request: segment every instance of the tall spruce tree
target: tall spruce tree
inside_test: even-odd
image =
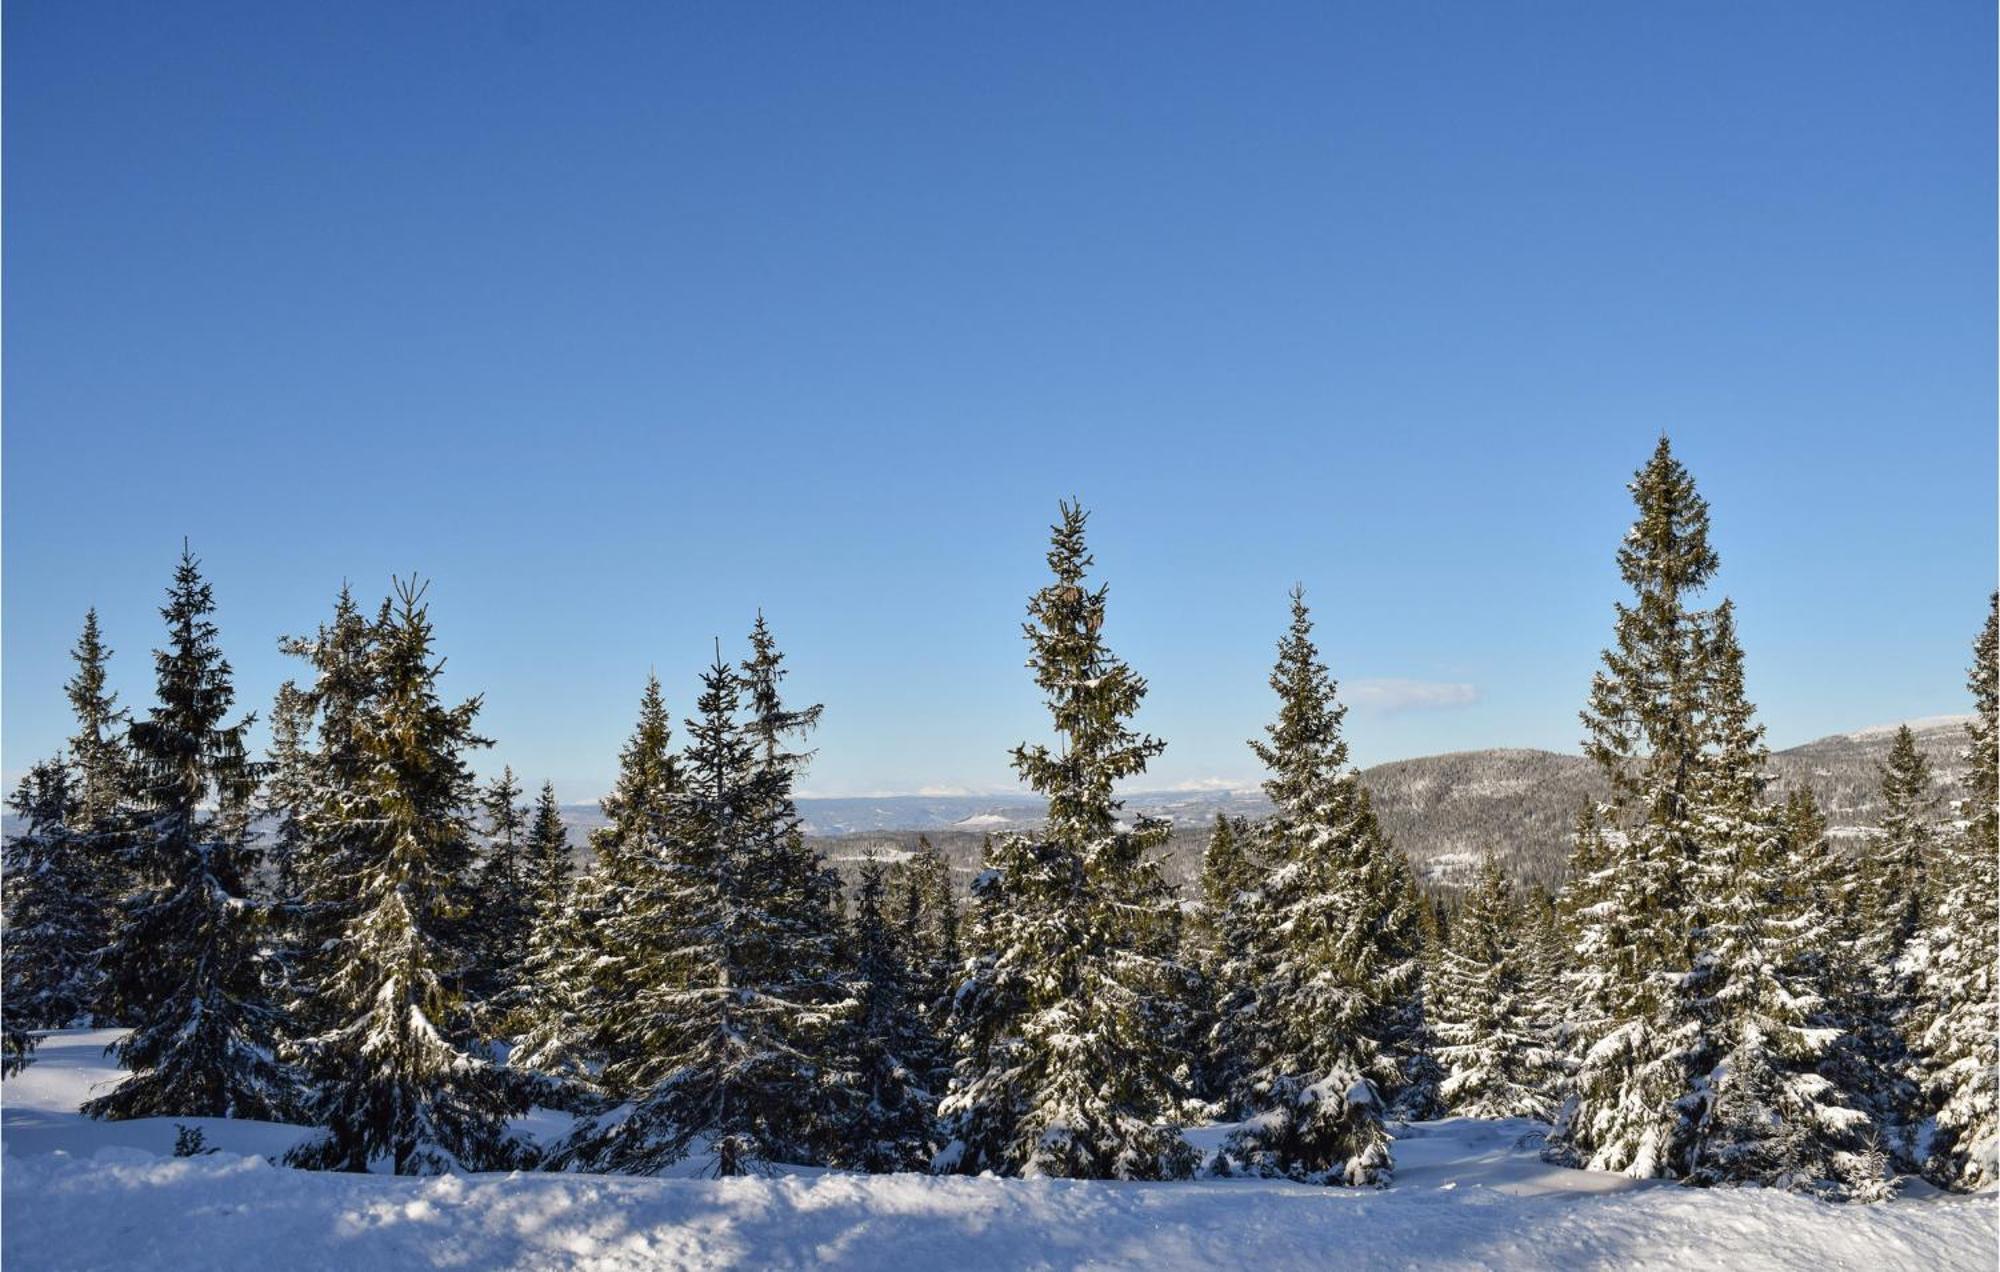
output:
[[[1155,1179],[1188,1175],[1195,1160],[1171,1115],[1185,1093],[1186,1056],[1177,1053],[1180,1024],[1161,1003],[1160,990],[1179,981],[1173,898],[1151,854],[1164,842],[1169,827],[1151,818],[1121,819],[1113,783],[1139,775],[1165,745],[1128,724],[1145,695],[1146,682],[1109,650],[1102,637],[1107,588],[1084,585],[1091,561],[1082,508],[1064,503],[1047,559],[1054,578],[1028,602],[1030,662],[1059,738],[1057,745],[1023,744],[1013,751],[1015,770],[1048,801],[1046,824],[1036,834],[1012,835],[991,847],[975,930],[982,944],[957,997],[961,1058],[952,1091],[942,1105],[948,1143],[937,1164],[958,1171],[1080,1178]]]
[[[8,841],[5,857],[5,941],[0,946],[0,996],[9,1022],[23,1030],[73,1027],[92,1023],[101,995],[100,955],[107,939],[108,913],[95,894],[100,878],[87,836],[75,829],[82,815],[71,766],[61,758],[36,763],[22,779],[8,802],[21,827]]]
[[[1693,789],[1703,768],[1703,648],[1710,617],[1691,605],[1719,565],[1708,539],[1708,508],[1664,436],[1630,487],[1639,515],[1617,552],[1620,574],[1633,591],[1633,603],[1617,603],[1614,646],[1606,650],[1585,711],[1586,753],[1597,762],[1613,789],[1604,831],[1579,845],[1603,861],[1587,873],[1572,869],[1570,887],[1589,890],[1589,903],[1568,908],[1583,919],[1577,973],[1588,1002],[1573,1039],[1578,1061],[1573,1094],[1548,1141],[1551,1158],[1641,1177],[1673,1173],[1684,1158],[1689,1133],[1683,1103],[1702,1039],[1683,988],[1695,962],[1692,934],[1700,925],[1691,888],[1703,837]]]
[[[126,859],[126,812],[133,782],[132,759],[126,737],[130,719],[108,687],[108,664],[112,652],[102,640],[95,608],[87,611],[80,637],[70,653],[77,670],[64,687],[76,726],[67,746],[76,806],[67,824],[84,859],[76,878],[78,911],[91,911],[101,945],[111,941],[120,917],[120,904],[134,884]],[[115,1018],[107,969],[99,965],[84,988],[86,1006],[93,1020],[108,1023]]]
[[[351,724],[352,742],[368,762],[355,785],[338,793],[330,819],[343,818],[342,858],[356,901],[339,937],[334,968],[320,991],[332,999],[334,1025],[306,1041],[305,1051],[319,1088],[311,1112],[323,1131],[287,1154],[292,1165],[321,1169],[424,1174],[503,1168],[524,1161],[524,1151],[507,1131],[506,1120],[526,1106],[500,1071],[466,1045],[468,1009],[455,985],[468,953],[458,944],[465,907],[463,881],[477,854],[470,817],[476,789],[464,753],[488,743],[475,732],[479,698],[448,707],[439,698],[433,631],[419,583],[399,582],[374,631],[368,670],[373,682]]]
[[[1987,622],[1975,643],[1969,682],[1976,709],[1967,729],[1970,740],[1964,830],[1949,839],[1934,914],[1923,938],[1921,996],[1911,1028],[1930,1109],[1935,1110],[1925,1156],[1927,1177],[1946,1187],[1972,1191],[2000,1180],[2000,1093],[1996,1093],[1996,1074],[2000,1074],[2000,983],[1995,980],[2000,957],[2000,844],[2000,592],[1989,603]]]
[[[1545,1025],[1533,993],[1536,926],[1519,902],[1495,856],[1486,855],[1477,884],[1452,925],[1452,939],[1441,958],[1438,991],[1431,996],[1439,1042],[1438,1058],[1448,1071],[1441,1092],[1447,1107],[1459,1115],[1483,1118],[1548,1118],[1552,1111],[1554,1061],[1543,1032]]]
[[[295,1076],[273,1057],[282,1019],[266,994],[267,963],[260,949],[262,914],[248,898],[247,880],[256,856],[246,842],[247,811],[260,775],[243,744],[251,719],[225,724],[235,698],[231,670],[217,643],[213,594],[185,546],[162,613],[168,629],[167,647],[155,652],[157,704],[129,730],[136,790],[128,857],[139,886],[108,957],[117,1007],[137,1026],[113,1048],[132,1078],[83,1106],[94,1117],[201,1116],[283,1119],[296,1095]]]
[[[1301,590],[1293,589],[1290,628],[1280,643],[1270,683],[1279,700],[1278,715],[1251,748],[1271,773],[1263,785],[1275,811],[1261,826],[1256,852],[1267,868],[1256,925],[1272,944],[1258,975],[1245,1104],[1257,1114],[1230,1142],[1230,1151],[1254,1171],[1328,1183],[1383,1186],[1392,1177],[1391,1141],[1383,1126],[1387,1090],[1403,1082],[1403,1074],[1382,1037],[1387,1014],[1398,1001],[1420,991],[1420,956],[1396,947],[1387,888],[1396,887],[1394,906],[1403,904],[1401,881],[1384,868],[1386,852],[1341,730],[1345,707],[1311,637],[1312,621]]]

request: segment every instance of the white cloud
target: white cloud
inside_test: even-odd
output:
[[[1477,686],[1469,683],[1427,681],[1397,678],[1351,680],[1341,686],[1342,694],[1349,702],[1384,714],[1404,711],[1461,708],[1477,702],[1480,696]]]

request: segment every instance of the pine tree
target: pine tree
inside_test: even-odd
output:
[[[1700,1044],[1700,1026],[1690,1013],[1684,986],[1696,958],[1690,934],[1699,924],[1690,888],[1703,840],[1693,790],[1702,768],[1702,653],[1709,616],[1689,606],[1719,565],[1708,539],[1708,508],[1663,435],[1652,458],[1630,485],[1639,516],[1617,553],[1621,575],[1634,592],[1633,604],[1617,604],[1614,648],[1605,651],[1584,718],[1587,750],[1613,788],[1607,828],[1590,846],[1604,864],[1582,879],[1573,869],[1570,885],[1589,889],[1590,903],[1570,910],[1584,919],[1577,943],[1586,1007],[1575,1036],[1578,1062],[1571,1099],[1549,1138],[1551,1158],[1640,1177],[1672,1173],[1684,1156],[1689,1132],[1682,1103]]]
[[[107,938],[108,914],[95,895],[100,878],[87,835],[74,828],[83,816],[70,765],[60,758],[34,764],[8,801],[22,828],[7,844],[5,878],[5,942],[0,947],[0,978],[8,1021],[24,1030],[74,1027],[91,1023],[101,994],[100,954]]]
[[[1935,913],[1921,945],[1921,999],[1911,1027],[1934,1120],[1926,1154],[1926,1175],[1943,1186],[1972,1191],[2000,1181],[2000,1099],[1996,1099],[1996,1073],[2000,1073],[2000,983],[1996,983],[2000,919],[2000,739],[2000,593],[1994,594],[1985,626],[1974,646],[1975,660],[1967,683],[1975,699],[1975,718],[1968,724],[1970,768],[1964,830],[1948,841]]]
[[[954,1022],[962,1052],[952,1091],[942,1105],[948,1143],[937,1161],[940,1169],[1073,1178],[1159,1179],[1185,1176],[1195,1162],[1170,1115],[1185,1093],[1186,1056],[1176,1054],[1178,1022],[1160,1010],[1159,989],[1178,980],[1171,894],[1150,855],[1169,833],[1166,824],[1142,817],[1122,823],[1112,783],[1139,775],[1165,745],[1127,724],[1145,695],[1146,682],[1108,650],[1101,636],[1107,589],[1084,586],[1090,564],[1083,509],[1065,503],[1047,557],[1054,579],[1029,602],[1030,663],[1060,739],[1058,747],[1023,744],[1012,755],[1017,772],[1047,800],[1046,825],[1034,835],[1012,835],[992,846],[978,900],[976,932],[981,944],[958,994]]]
[[[1693,1184],[1753,1183],[1836,1198],[1876,1199],[1885,1196],[1884,1161],[1867,1116],[1820,1070],[1840,1032],[1810,981],[1798,973],[1800,951],[1822,947],[1828,918],[1816,895],[1784,888],[1798,872],[1799,847],[1788,841],[1783,813],[1763,800],[1768,754],[1744,691],[1742,652],[1736,638],[1732,605],[1724,601],[1702,650],[1704,751],[1692,793],[1703,834],[1702,855],[1692,889],[1699,899],[1699,951],[1686,987],[1702,1028],[1695,1055],[1697,1078],[1682,1104],[1690,1125],[1685,1159],[1674,1166]]]
[[[470,812],[475,790],[464,752],[488,744],[474,731],[479,699],[447,707],[438,696],[433,632],[419,583],[398,583],[370,641],[372,687],[351,724],[353,743],[368,761],[358,782],[335,799],[347,820],[341,854],[357,901],[342,928],[334,970],[320,990],[333,1000],[335,1024],[308,1041],[305,1050],[319,1087],[312,1114],[325,1130],[287,1155],[291,1165],[358,1172],[385,1166],[398,1175],[505,1168],[525,1157],[506,1129],[506,1119],[526,1106],[500,1071],[463,1043],[468,1012],[452,981],[468,955],[454,944],[465,903],[462,882],[476,855]]]
[[[1554,1065],[1533,993],[1534,925],[1528,920],[1496,858],[1486,855],[1478,883],[1452,926],[1452,942],[1441,958],[1439,990],[1433,999],[1440,1045],[1437,1058],[1448,1068],[1441,1095],[1450,1111],[1468,1117],[1548,1119],[1552,1110],[1551,1093]]]
[[[93,1117],[211,1116],[282,1119],[295,1095],[295,1076],[273,1057],[282,1018],[266,994],[267,961],[260,952],[261,913],[246,897],[255,854],[246,844],[247,810],[256,788],[259,767],[246,756],[243,738],[251,720],[224,724],[235,699],[230,667],[218,648],[212,591],[185,547],[162,613],[168,628],[168,647],[155,653],[158,704],[130,728],[136,792],[130,862],[139,886],[109,957],[118,1009],[139,1024],[114,1049],[132,1078],[83,1107]]]
[[[873,1173],[921,1170],[932,1157],[936,1097],[929,1091],[927,1069],[934,1061],[937,1044],[911,996],[911,980],[903,943],[885,910],[887,886],[885,866],[872,856],[861,867],[851,938],[854,954],[852,989],[861,1006],[848,1025],[844,1042],[846,1106],[840,1109],[840,1140],[831,1156],[834,1164]]]
[[[1311,638],[1312,622],[1301,590],[1293,589],[1291,622],[1270,681],[1280,705],[1266,740],[1250,744],[1271,775],[1263,784],[1275,812],[1261,827],[1257,851],[1268,871],[1258,904],[1257,926],[1272,944],[1258,975],[1245,1102],[1258,1113],[1231,1141],[1230,1150],[1256,1172],[1329,1183],[1383,1186],[1393,1173],[1389,1138],[1384,1128],[1385,1090],[1405,1078],[1382,1033],[1399,1001],[1420,994],[1421,960],[1416,950],[1401,950],[1396,911],[1403,904],[1403,881],[1385,868],[1386,851],[1340,730],[1345,708]]]

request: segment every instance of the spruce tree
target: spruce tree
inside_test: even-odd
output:
[[[1882,825],[1868,847],[1864,870],[1864,940],[1868,957],[1900,980],[1903,974],[1894,970],[1921,926],[1927,871],[1935,846],[1932,803],[1934,799],[1930,767],[1907,724],[1897,729],[1886,764],[1881,768]]]
[[[949,863],[925,836],[919,836],[917,849],[904,868],[900,939],[908,964],[910,1001],[927,1031],[928,1051],[910,1058],[920,1069],[926,1090],[939,1097],[948,1088],[953,1059],[944,1041],[949,1025],[952,995],[957,985],[962,963],[959,905],[952,889]]]
[[[294,1075],[273,1057],[282,1017],[266,995],[267,962],[260,948],[262,916],[247,894],[256,853],[246,844],[247,810],[256,788],[259,767],[245,755],[244,734],[252,720],[224,724],[235,699],[231,671],[217,644],[213,595],[185,547],[162,613],[168,629],[167,647],[155,653],[158,704],[129,729],[136,790],[128,859],[139,885],[108,958],[118,1010],[138,1024],[113,1049],[132,1077],[83,1108],[94,1117],[207,1116],[282,1120],[296,1095]]]
[[[731,1176],[819,1158],[829,1133],[826,1061],[842,1004],[826,1002],[819,950],[831,948],[832,933],[800,933],[799,920],[808,907],[797,894],[800,870],[786,868],[779,845],[801,838],[789,796],[790,774],[773,771],[801,762],[787,747],[789,735],[818,714],[785,713],[768,681],[745,719],[745,680],[718,655],[705,675],[671,805],[641,852],[628,837],[620,843],[627,896],[607,921],[606,942],[624,951],[625,991],[604,1083],[625,1101],[599,1119],[586,1123],[556,1157],[557,1164],[652,1174],[693,1154],[715,1176]],[[794,961],[788,941],[806,935],[804,957]]]
[[[1536,926],[1524,911],[1497,860],[1488,853],[1477,884],[1452,925],[1452,939],[1440,961],[1440,982],[1432,999],[1439,1042],[1438,1058],[1448,1071],[1440,1094],[1452,1113],[1477,1118],[1550,1118],[1554,1063],[1542,1030],[1545,1026],[1533,992]]]
[[[525,860],[532,917],[518,1042],[509,1064],[547,1079],[536,1101],[551,1107],[577,1108],[592,1089],[599,1031],[589,1015],[593,1002],[589,969],[579,961],[594,945],[584,929],[578,877],[552,783],[543,784],[528,831]]]
[[[1278,715],[1251,748],[1272,774],[1263,784],[1275,811],[1261,826],[1256,853],[1268,871],[1258,904],[1257,925],[1272,944],[1258,975],[1245,1101],[1257,1114],[1230,1142],[1230,1151],[1254,1171],[1326,1183],[1382,1186],[1392,1177],[1390,1138],[1384,1129],[1385,1092],[1405,1077],[1383,1036],[1398,1004],[1420,994],[1420,952],[1402,948],[1395,908],[1403,905],[1402,880],[1384,867],[1387,853],[1340,730],[1345,708],[1311,638],[1312,622],[1300,589],[1293,589],[1290,620],[1270,682],[1279,699]]]
[[[523,845],[528,811],[520,802],[522,790],[509,765],[479,793],[478,802],[484,824],[486,846],[472,886],[471,947],[478,963],[468,978],[468,990],[481,1001],[482,1015],[497,1023],[520,1007],[533,915],[533,902],[523,862]]]
[[[600,802],[607,824],[590,834],[594,866],[578,878],[574,896],[576,944],[571,957],[574,992],[586,1018],[597,1022],[597,1048],[614,1062],[630,1047],[619,1038],[621,988],[637,976],[636,951],[611,938],[641,881],[649,879],[670,851],[682,785],[680,764],[672,749],[671,720],[657,675],[648,675],[633,732],[619,756],[619,770],[612,789]]]
[[[1195,1162],[1171,1116],[1185,1092],[1186,1057],[1176,1052],[1178,1022],[1160,1010],[1159,989],[1178,980],[1172,897],[1152,856],[1170,829],[1152,818],[1122,821],[1113,783],[1140,775],[1165,745],[1128,725],[1146,692],[1145,681],[1112,654],[1101,637],[1108,589],[1084,585],[1090,564],[1083,509],[1064,503],[1047,560],[1054,576],[1029,602],[1030,663],[1060,739],[1057,745],[1023,744],[1012,754],[1016,771],[1047,800],[1046,824],[1036,833],[1009,836],[992,847],[978,901],[979,951],[957,996],[961,1058],[952,1091],[942,1106],[948,1142],[937,1164],[960,1171],[1080,1178],[1154,1179],[1186,1176]]]
[[[320,992],[337,975],[343,955],[341,942],[360,905],[360,881],[378,854],[378,829],[360,814],[376,760],[363,745],[361,723],[378,707],[380,640],[389,623],[387,604],[372,622],[355,603],[349,588],[342,586],[330,619],[309,636],[282,639],[279,649],[304,661],[311,676],[281,688],[273,738],[280,746],[290,736],[292,753],[277,749],[267,803],[278,818],[281,853],[282,938],[288,989],[286,1003],[296,1041],[333,1027],[343,1019],[338,994]]]
[[[422,1174],[504,1168],[525,1158],[505,1122],[526,1106],[499,1070],[465,1044],[469,1016],[453,981],[469,955],[457,941],[464,915],[464,879],[476,856],[471,814],[476,789],[464,753],[488,743],[475,732],[479,698],[448,707],[439,698],[434,636],[419,583],[399,581],[370,641],[372,686],[351,723],[352,743],[368,761],[355,784],[336,797],[343,867],[356,900],[338,939],[335,967],[320,991],[330,997],[334,1024],[306,1042],[305,1051],[319,1088],[311,1113],[324,1131],[287,1154],[289,1163],[308,1168]]]
[[[855,900],[851,939],[854,956],[851,989],[860,1002],[845,1031],[843,1086],[848,1096],[839,1112],[839,1139],[830,1156],[833,1164],[873,1173],[917,1170],[927,1166],[936,1146],[933,1139],[936,1097],[929,1089],[929,1068],[935,1063],[936,1041],[912,997],[905,946],[885,909],[887,898],[886,868],[873,856],[862,864]]]
[[[1819,949],[1826,941],[1828,918],[1818,895],[1785,887],[1799,873],[1800,847],[1788,840],[1783,812],[1764,800],[1768,754],[1744,691],[1743,662],[1730,603],[1724,601],[1702,646],[1704,748],[1692,795],[1703,832],[1702,854],[1691,889],[1698,898],[1698,954],[1685,986],[1701,1028],[1695,1054],[1696,1078],[1681,1103],[1689,1122],[1685,1158],[1673,1166],[1694,1184],[1757,1184],[1836,1198],[1876,1199],[1886,1195],[1883,1161],[1869,1119],[1821,1069],[1839,1030],[1808,977],[1799,973],[1799,951]]]
[[[1964,830],[1948,839],[1935,911],[1923,940],[1921,994],[1912,1029],[1930,1109],[1935,1111],[1925,1155],[1927,1177],[1946,1187],[1972,1191],[2000,1181],[2000,1099],[1996,1099],[1995,1075],[2000,1072],[2000,982],[1996,982],[2000,918],[2000,723],[2000,593],[1995,593],[1983,631],[1974,645],[1975,660],[1968,679],[1976,711],[1967,729],[1970,740]]]
[[[1709,616],[1691,606],[1719,565],[1708,539],[1709,509],[1663,435],[1652,457],[1630,485],[1639,516],[1618,550],[1619,572],[1634,592],[1632,604],[1617,604],[1614,647],[1605,651],[1583,718],[1586,753],[1597,762],[1613,789],[1604,832],[1588,846],[1604,863],[1584,877],[1572,870],[1571,886],[1590,890],[1589,905],[1569,907],[1584,920],[1579,936],[1580,977],[1587,1004],[1573,1041],[1578,1059],[1572,1098],[1549,1138],[1551,1158],[1640,1177],[1673,1173],[1684,1156],[1689,1132],[1682,1103],[1702,1039],[1683,988],[1696,960],[1691,933],[1699,926],[1691,888],[1703,838],[1693,790],[1703,767],[1703,647]]]
[[[1256,958],[1262,934],[1257,930],[1258,872],[1250,851],[1251,830],[1243,821],[1219,812],[1203,857],[1200,879],[1200,907],[1193,935],[1196,946],[1193,957],[1204,977],[1207,996],[1207,1028],[1201,1041],[1203,1093],[1228,1108],[1246,1083],[1247,1029],[1253,1023],[1258,981]]]
[[[539,793],[528,827],[523,854],[524,891],[529,900],[533,917],[537,920],[562,907],[574,874],[574,865],[566,827],[563,821],[553,784],[545,782]]]
[[[107,937],[108,915],[94,891],[101,879],[86,835],[75,828],[83,816],[70,765],[60,758],[36,763],[20,782],[8,803],[22,827],[7,843],[5,862],[5,942],[0,947],[0,978],[8,1021],[22,1029],[67,1028],[90,1024],[99,1005],[101,986],[99,959]]]
[[[74,777],[75,810],[67,823],[85,862],[77,878],[79,909],[94,912],[100,943],[108,943],[115,934],[121,903],[134,884],[125,857],[126,811],[133,780],[132,759],[126,737],[130,719],[108,687],[108,662],[113,651],[103,644],[95,608],[87,611],[82,632],[71,654],[77,670],[65,686],[76,728],[68,742],[68,757]],[[84,992],[92,1019],[108,1024],[114,1017],[106,968],[99,967]]]

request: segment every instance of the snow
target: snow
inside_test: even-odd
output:
[[[1983,1269],[1995,1266],[1995,1194],[1949,1198],[1917,1185],[1892,1204],[1839,1206],[1761,1190],[1698,1190],[1546,1166],[1537,1157],[1538,1123],[1455,1119],[1397,1127],[1395,1186],[1377,1192],[1236,1179],[1146,1185],[800,1172],[774,1178],[716,1181],[535,1173],[418,1179],[295,1172],[267,1162],[305,1132],[268,1124],[191,1119],[222,1152],[195,1158],[171,1158],[172,1120],[95,1124],[73,1112],[78,1101],[118,1078],[101,1049],[115,1031],[72,1031],[47,1037],[28,1071],[1,1084],[0,1259],[23,1268],[103,1269],[171,1266],[250,1269],[802,1267],[865,1268],[1206,1268],[1221,1267],[1494,1268],[1694,1266],[1740,1269]],[[1216,1125],[1189,1134],[1206,1156],[1234,1128]]]
[[[1951,728],[1962,728],[1972,720],[1974,716],[1963,714],[1947,714],[1913,719],[1903,722],[1871,726],[1852,731],[1842,736],[1851,741],[1865,741],[1889,736],[1897,732],[1900,728],[1909,727],[1913,733],[1922,734],[1936,732]]]

